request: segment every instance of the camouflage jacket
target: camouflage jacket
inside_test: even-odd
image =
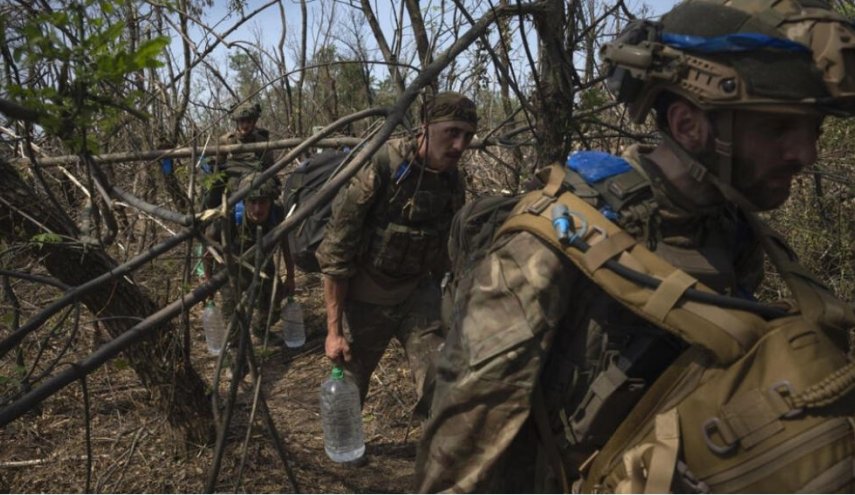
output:
[[[257,225],[248,220],[242,213],[235,213],[240,208],[236,206],[231,212],[230,238],[226,239],[229,244],[229,252],[236,256],[240,256],[256,244]],[[285,216],[284,208],[279,203],[273,203],[267,221],[261,225],[261,235],[263,236],[269,233]],[[241,264],[241,286],[247,286],[252,277],[255,258],[251,256]],[[213,240],[219,242],[223,242],[223,222],[218,221],[211,224],[206,231],[206,235]],[[265,282],[269,282],[275,273],[275,265],[272,256],[262,265],[262,272],[268,276]]]
[[[260,163],[262,171],[268,169],[274,162],[273,150],[266,150],[264,151],[251,151],[228,153],[221,153],[216,156],[216,162],[222,169],[233,165],[257,167]],[[270,134],[268,130],[260,128],[256,128],[245,138],[242,140],[234,130],[220,136],[218,144],[222,146],[227,145],[259,143],[269,141]]]
[[[331,217],[325,229],[325,236],[316,253],[322,273],[330,276],[350,279],[348,298],[375,304],[393,305],[403,301],[428,273],[443,274],[449,263],[445,248],[452,216],[463,204],[465,191],[460,174],[456,169],[440,173],[422,167],[415,159],[416,140],[391,140],[376,153],[371,162],[354,176],[333,200]]]
[[[588,389],[593,371],[616,356],[608,352],[611,345],[643,333],[657,335],[654,357],[662,357],[646,371],[651,382],[683,347],[679,341],[662,337],[661,332],[625,309],[586,277],[561,254],[529,232],[516,232],[497,239],[488,256],[472,269],[470,290],[456,295],[450,333],[437,365],[437,380],[431,412],[419,450],[417,464],[418,492],[514,492],[553,491],[561,487],[546,480],[544,462],[531,416],[535,385],[542,390],[548,418],[570,478],[576,475],[575,469],[603,443],[598,437],[570,446],[563,438],[569,415],[573,413]],[[688,273],[723,292],[754,291],[762,278],[762,254],[753,235],[742,240],[741,218],[729,205],[705,211],[689,211],[677,205],[682,202],[653,175],[650,179],[657,200],[661,236],[655,251]],[[615,427],[624,416],[612,410]],[[634,149],[629,161],[644,161]]]

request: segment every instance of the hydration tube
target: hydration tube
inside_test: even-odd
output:
[[[745,299],[688,288],[684,294],[687,299],[702,303],[725,308],[747,311],[758,315],[768,320],[783,317],[789,314],[786,310],[775,306]],[[587,252],[591,247],[583,238],[587,232],[588,228],[583,216],[578,213],[572,216],[567,206],[563,204],[557,204],[551,209],[552,222],[560,243],[577,249],[583,253]],[[661,284],[662,280],[638,271],[620,263],[614,259],[609,259],[603,266],[622,277],[645,287],[656,290]],[[574,226],[573,218],[577,218],[582,222],[578,229]]]

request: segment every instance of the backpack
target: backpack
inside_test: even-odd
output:
[[[525,230],[554,247],[617,302],[691,345],[647,390],[602,449],[578,469],[584,477],[574,488],[586,492],[785,492],[850,491],[855,487],[855,452],[852,392],[855,388],[855,366],[845,353],[845,331],[855,325],[852,308],[841,302],[800,266],[791,252],[754,214],[747,214],[766,251],[798,301],[798,312],[772,312],[762,317],[730,305],[740,301],[719,296],[651,252],[581,196],[563,190],[564,167],[551,167],[546,187],[523,197],[496,234]],[[569,215],[570,239],[559,240],[558,226],[549,213],[560,204]],[[533,414],[540,439],[553,438],[551,428],[536,418],[544,414],[535,390]],[[554,473],[564,473],[562,462],[553,455],[556,440],[541,440]],[[642,277],[626,276],[630,271]]]
[[[447,245],[450,262],[450,272],[446,274],[441,285],[442,292],[441,307],[441,320],[446,336],[450,328],[455,294],[466,290],[460,285],[470,279],[464,276],[468,270],[484,257],[488,252],[495,234],[498,229],[504,222],[521,196],[499,196],[489,195],[480,197],[466,203],[455,213],[450,226]]]
[[[283,189],[286,218],[305,201],[316,193],[351,155],[352,151],[326,150],[301,163],[286,180]],[[287,234],[289,247],[294,263],[303,271],[309,273],[320,273],[320,267],[315,254],[325,235],[325,228],[330,218],[333,201],[321,205]],[[398,179],[400,174],[406,170],[402,162],[391,166],[389,162],[389,154],[385,147],[381,147],[372,157],[372,162],[380,166],[384,173],[379,174],[383,188],[387,187],[391,179]]]
[[[284,205],[287,216],[322,187],[348,156],[349,152],[334,150],[326,150],[302,162],[286,180],[283,189],[285,197]],[[324,237],[325,227],[330,217],[331,211],[331,202],[327,202],[319,207],[287,234],[289,247],[295,264],[304,272],[315,273],[320,272],[320,268],[314,254]]]

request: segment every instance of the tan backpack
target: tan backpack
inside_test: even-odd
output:
[[[563,190],[564,167],[554,166],[548,170],[547,187],[524,197],[497,234],[525,230],[554,246],[617,301],[640,316],[692,344],[653,384],[601,451],[579,469],[585,477],[573,487],[584,492],[662,493],[671,491],[708,492],[851,492],[855,485],[855,430],[852,417],[855,411],[855,366],[845,355],[849,332],[855,325],[852,307],[839,300],[800,265],[785,243],[753,215],[748,216],[767,253],[798,302],[783,316],[762,318],[752,311],[722,307],[714,292],[649,251],[584,200]],[[573,242],[559,241],[548,211],[555,203],[566,206],[574,229]],[[655,282],[647,285],[625,275],[627,269]],[[731,304],[733,298],[722,298],[720,302]],[[563,470],[552,461],[553,471]]]

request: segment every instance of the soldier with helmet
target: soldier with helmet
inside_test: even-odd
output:
[[[673,290],[667,309],[679,305],[686,286],[697,283],[740,303],[751,303],[763,275],[763,246],[768,236],[757,227],[755,212],[776,209],[788,199],[794,177],[817,160],[817,143],[824,116],[852,114],[855,91],[851,72],[855,34],[848,22],[821,1],[690,0],[673,8],[660,22],[635,21],[601,52],[609,73],[608,85],[638,123],[653,110],[662,141],[654,147],[633,146],[621,157],[588,151],[571,156],[554,184],[552,172],[541,195],[526,196],[510,216],[541,215],[565,193],[593,207],[623,231],[618,235],[588,229],[586,235],[607,239],[596,253],[575,264],[561,248],[571,243],[566,225],[585,231],[580,214],[559,209],[538,235],[533,228],[501,229],[486,257],[470,270],[471,288],[457,295],[452,327],[437,365],[436,391],[416,462],[419,492],[529,492],[568,489],[641,398],[690,343],[665,329],[664,319],[647,317],[659,310],[652,299],[639,311],[631,311],[625,300],[633,295],[609,292],[589,274],[609,261],[624,262],[622,246],[640,245],[687,276],[661,283]],[[639,452],[637,477],[660,475]],[[685,471],[663,491],[692,489]],[[781,477],[779,491],[796,491]],[[843,480],[852,485],[851,462]]]
[[[255,267],[255,256],[243,260],[239,257],[256,244],[258,238],[267,234],[285,218],[284,208],[276,202],[280,189],[269,179],[255,187],[235,206],[230,216],[223,221],[213,223],[206,232],[206,236],[216,242],[228,245],[227,253],[234,257],[234,261],[238,266],[235,285],[226,284],[221,290],[223,316],[226,322],[230,321],[237,305],[252,281]],[[258,292],[251,322],[252,333],[259,338],[264,336],[268,315],[272,312],[271,325],[279,319],[279,307],[283,298],[294,293],[295,286],[295,269],[286,238],[284,236],[279,246],[287,272],[286,279],[279,284],[274,294],[274,279],[278,276],[275,269],[274,258],[270,257],[260,270],[260,288]],[[214,271],[214,260],[210,252],[206,252],[203,261],[206,279],[210,278]],[[250,186],[257,177],[259,173],[252,173],[244,176],[239,182],[237,189]]]
[[[214,164],[214,173],[225,172],[225,177],[220,177],[211,184],[203,199],[203,208],[213,208],[220,205],[227,184],[233,188],[242,175],[255,171],[264,171],[274,163],[274,158],[272,150],[262,150],[258,151],[249,151],[222,153],[215,155]],[[236,128],[220,136],[218,146],[259,143],[269,141],[270,135],[269,131],[256,126],[262,111],[260,103],[243,102],[232,111],[232,117]]]

